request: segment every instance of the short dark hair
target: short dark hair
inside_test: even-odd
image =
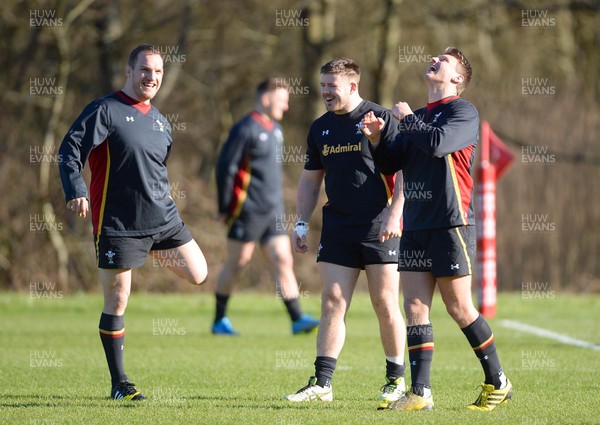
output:
[[[263,94],[267,92],[273,91],[280,88],[289,89],[289,85],[286,83],[284,78],[280,78],[268,77],[263,80],[257,85],[256,90],[256,96],[259,97]]]
[[[148,54],[153,54],[158,55],[162,58],[164,58],[159,48],[149,44],[141,44],[134,48],[131,52],[128,59],[128,65],[132,68],[134,68],[137,62],[138,57],[139,53],[143,51],[148,52]]]
[[[454,47],[447,47],[443,53],[455,57],[458,61],[458,69],[460,73],[464,78],[463,82],[457,86],[457,91],[459,95],[466,89],[470,82],[472,75],[472,68],[469,62],[462,52],[458,48]]]
[[[341,57],[332,60],[323,65],[320,70],[320,74],[338,74],[355,79],[358,81],[360,80],[360,67],[354,60],[349,58]]]

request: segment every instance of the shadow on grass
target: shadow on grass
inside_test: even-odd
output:
[[[336,408],[330,403],[292,403],[278,399],[262,399],[250,398],[242,399],[238,396],[220,396],[196,395],[174,399],[170,398],[163,399],[157,398],[150,398],[144,401],[122,401],[114,400],[108,397],[96,397],[88,395],[46,395],[24,394],[0,394],[0,407],[7,408],[34,408],[38,407],[57,408],[82,407],[105,407],[125,409],[162,406],[167,407],[179,407],[183,404],[196,402],[220,405],[229,409],[284,410],[303,410],[328,409]]]
[[[18,395],[12,394],[0,394],[0,407],[13,408],[55,407],[99,407],[106,406],[120,408],[136,408],[141,404],[138,402],[126,402],[114,400],[109,397],[97,398],[99,397],[80,395],[32,395],[22,394]]]
[[[182,398],[187,401],[193,401],[212,402],[216,404],[222,404],[228,408],[241,408],[280,410],[304,410],[306,409],[315,410],[315,407],[320,408],[335,408],[331,403],[292,403],[282,399],[262,399],[250,398],[244,399],[237,396],[216,396],[197,395]]]

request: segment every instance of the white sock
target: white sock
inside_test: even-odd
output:
[[[386,356],[386,359],[390,362],[400,365],[404,365],[404,356]]]
[[[504,389],[506,387],[507,383],[507,379],[504,373],[501,371],[499,376],[501,383],[500,389]]]

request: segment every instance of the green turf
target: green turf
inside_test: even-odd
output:
[[[491,321],[504,368],[515,386],[514,400],[490,413],[471,412],[464,408],[477,397],[476,387],[482,378],[480,366],[459,329],[449,320],[439,299],[435,300],[432,318],[436,340],[432,378],[435,406],[434,412],[376,411],[376,398],[384,376],[384,361],[375,317],[366,294],[357,292],[347,318],[347,339],[334,376],[334,403],[289,405],[281,397],[302,387],[313,372],[315,335],[292,336],[282,303],[273,296],[241,293],[232,298],[229,315],[242,336],[236,338],[211,336],[209,330],[213,307],[210,295],[132,294],[126,316],[127,344],[125,359],[129,376],[150,400],[143,403],[109,401],[108,374],[97,331],[101,300],[100,295],[65,295],[45,291],[52,299],[36,299],[34,294],[0,293],[0,347],[1,351],[0,422],[30,424],[96,423],[101,424],[197,423],[216,424],[362,424],[381,423],[518,424],[599,423],[600,352],[566,345],[501,327],[499,318],[515,320],[600,344],[600,306],[599,297],[558,294],[552,299],[523,299],[521,294],[504,294],[500,297],[498,318]],[[315,295],[302,300],[306,311],[318,314],[319,298]]]

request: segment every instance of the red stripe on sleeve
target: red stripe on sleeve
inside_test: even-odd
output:
[[[395,187],[396,174],[391,174],[393,175],[386,175],[384,176],[385,182],[387,186],[387,190],[389,195],[389,197],[388,201],[391,202],[391,198],[393,198]]]
[[[455,168],[458,186],[460,193],[461,210],[465,216],[462,218],[466,225],[468,221],[468,216],[469,206],[471,202],[471,198],[473,186],[473,179],[469,171],[471,159],[473,151],[473,145],[472,145],[451,154]]]
[[[93,230],[94,235],[98,235],[101,228],[101,216],[102,206],[105,201],[104,196],[104,189],[108,173],[107,163],[108,159],[108,141],[106,140],[96,148],[92,150],[89,156],[89,162],[91,171],[90,194]]]
[[[242,206],[246,199],[249,182],[251,177],[250,172],[250,159],[247,155],[239,168],[234,178],[233,193],[232,200],[230,206],[230,217],[234,219],[238,217],[241,212]]]

